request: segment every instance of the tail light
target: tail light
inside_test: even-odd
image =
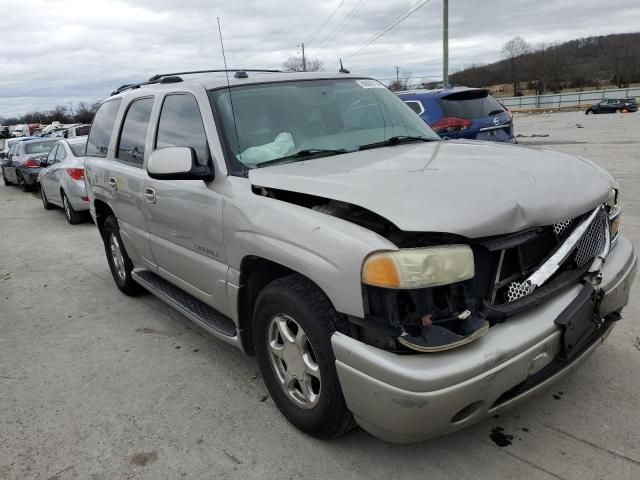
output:
[[[38,168],[40,167],[40,163],[37,161],[33,159],[28,159],[24,164],[25,167],[28,168]]]
[[[75,180],[84,180],[84,169],[82,168],[67,168],[66,170],[69,176]]]
[[[507,110],[506,111],[507,115],[510,122],[513,118],[513,115],[511,111]]]
[[[432,125],[432,129],[437,133],[445,133],[463,131],[467,129],[472,125],[472,121],[468,119],[455,117],[443,117]]]

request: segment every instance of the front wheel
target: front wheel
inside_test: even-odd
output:
[[[45,193],[42,187],[42,185],[39,185],[39,189],[42,202],[43,202],[43,206],[45,210],[49,210],[53,209],[53,205],[49,203]]]
[[[133,280],[131,273],[133,269],[133,265],[124,248],[119,232],[119,228],[117,220],[115,216],[111,215],[105,220],[102,231],[104,245],[107,258],[110,269],[115,282],[119,289],[128,296],[135,296],[144,292],[143,288]]]
[[[320,289],[305,277],[295,274],[273,281],[262,290],[256,301],[253,320],[254,332],[254,345],[258,362],[265,384],[278,408],[293,425],[304,432],[318,438],[332,438],[344,434],[354,426],[353,418],[345,403],[335,366],[335,360],[330,339],[340,319],[330,302]]]

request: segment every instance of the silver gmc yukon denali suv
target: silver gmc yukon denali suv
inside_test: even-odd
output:
[[[90,131],[86,155],[86,185],[92,213],[104,242],[108,264],[119,289],[131,296],[148,290],[219,339],[255,356],[271,397],[287,419],[304,432],[324,439],[340,435],[356,424],[388,442],[414,442],[457,430],[532,396],[579,366],[610,333],[628,300],[637,262],[631,243],[620,234],[620,192],[611,175],[587,159],[544,150],[471,141],[442,141],[411,109],[375,80],[344,74],[273,73],[246,71],[157,75],[145,83],[122,86],[100,105]]]

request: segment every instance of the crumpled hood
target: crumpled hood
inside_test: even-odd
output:
[[[530,227],[548,225],[578,216],[606,201],[613,182],[612,177],[597,165],[583,158],[546,150],[476,141],[439,141],[382,148],[251,170],[248,177],[253,185],[304,193],[351,203],[379,214],[404,231],[447,232],[474,238],[516,232]]]

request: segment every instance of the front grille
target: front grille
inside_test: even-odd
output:
[[[538,236],[510,249],[503,250],[500,264],[495,283],[492,303],[510,303],[526,296],[533,292],[536,286],[526,279],[542,265],[560,247],[587,216],[582,216],[558,223],[552,226],[541,229]],[[578,269],[585,267],[599,254],[605,249],[607,240],[608,218],[605,210],[601,208],[572,251],[561,266],[561,270]],[[517,258],[517,262],[507,261],[513,257]]]
[[[580,240],[576,247],[575,260],[577,266],[581,267],[592,261],[606,246],[606,236],[608,219],[604,210],[601,210]]]

